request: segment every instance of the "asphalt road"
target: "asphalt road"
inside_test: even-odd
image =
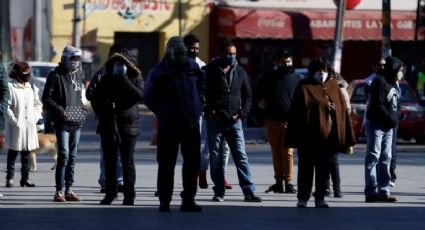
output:
[[[122,198],[107,207],[98,205],[103,196],[99,191],[97,181],[99,170],[99,139],[95,132],[95,124],[93,116],[89,117],[82,133],[76,171],[74,190],[84,199],[78,203],[52,203],[54,191],[54,172],[50,170],[53,160],[46,155],[39,155],[38,171],[31,173],[30,179],[38,185],[34,188],[4,188],[4,179],[0,179],[0,191],[4,196],[0,201],[0,229],[156,229],[314,229],[425,229],[425,147],[406,142],[400,142],[399,149],[398,179],[391,193],[400,200],[395,203],[365,203],[363,194],[364,182],[364,144],[357,144],[354,155],[340,155],[343,198],[327,198],[330,209],[315,209],[313,199],[308,204],[308,209],[296,209],[296,194],[267,194],[263,192],[274,182],[269,146],[262,141],[263,130],[256,128],[246,128],[247,150],[253,173],[253,179],[257,186],[257,193],[264,199],[262,203],[243,203],[243,195],[237,184],[237,177],[233,162],[229,161],[228,179],[233,185],[233,189],[226,192],[225,201],[221,203],[211,202],[213,192],[211,188],[198,190],[197,201],[204,208],[202,213],[183,213],[178,210],[181,200],[179,196],[181,189],[181,162],[180,158],[175,171],[175,187],[171,213],[158,213],[158,201],[154,194],[156,187],[156,170],[155,147],[150,145],[152,115],[144,110],[141,125],[143,130],[136,147],[137,180],[136,185],[137,197],[135,207],[125,207],[121,206]],[[4,173],[6,166],[6,154],[0,154],[0,171]],[[15,181],[20,181],[19,161],[17,161]]]

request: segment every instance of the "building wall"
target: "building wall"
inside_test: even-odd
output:
[[[81,10],[81,14],[85,15],[85,19],[80,22],[80,32],[82,36],[81,45],[91,47],[101,58],[99,62],[104,63],[110,46],[114,41],[114,32],[161,32],[161,37],[160,46],[158,52],[160,58],[164,52],[165,43],[170,37],[179,35],[178,4],[178,0],[86,0],[87,4],[85,10]],[[64,46],[72,43],[72,36],[73,0],[52,0],[52,42],[57,54],[53,61],[59,62],[61,52]],[[192,32],[199,36],[202,44],[208,44],[208,19],[209,9],[206,1],[202,0],[182,0],[182,7],[181,34],[183,35]],[[206,46],[202,46],[201,51],[202,57],[208,57],[208,51]]]

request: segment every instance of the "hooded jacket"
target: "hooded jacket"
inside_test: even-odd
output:
[[[99,122],[98,132],[103,133],[114,133],[118,135],[126,135],[135,136],[139,134],[139,121],[138,104],[142,102],[142,93],[144,82],[141,74],[141,70],[137,67],[135,58],[124,48],[122,51],[112,54],[105,65],[105,73],[99,78],[95,88],[91,89],[91,104]],[[118,73],[114,72],[114,65],[118,62],[122,64],[126,67],[126,72]]]
[[[0,117],[3,116],[7,106],[7,102],[9,97],[8,86],[8,81],[6,72],[1,61],[0,62],[0,103]]]
[[[369,121],[373,122],[379,126],[382,130],[388,130],[397,126],[399,121],[398,119],[400,107],[400,97],[399,93],[397,89],[397,85],[396,81],[398,72],[403,65],[403,63],[398,59],[394,57],[387,57],[385,67],[384,76],[378,74],[372,82],[369,89],[369,99],[370,99],[367,110],[366,116]]]
[[[42,99],[43,105],[49,117],[54,121],[55,128],[67,131],[73,131],[83,126],[83,123],[78,123],[70,121],[66,119],[64,120],[61,116],[68,108],[75,107],[80,107],[84,113],[88,113],[82,102],[82,93],[81,88],[82,86],[83,72],[79,71],[72,73],[60,62],[58,67],[48,75],[44,89]]]

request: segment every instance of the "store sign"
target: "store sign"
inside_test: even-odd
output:
[[[284,28],[285,26],[285,18],[281,17],[271,18],[264,17],[260,17],[257,22],[257,26],[259,27],[268,28]]]
[[[348,19],[344,20],[344,28],[353,29],[360,29],[358,30],[367,29],[371,29],[373,30],[378,29],[382,29],[382,22],[379,20],[346,20]],[[336,22],[335,20],[331,19],[312,19],[310,22],[310,27],[316,29],[335,28]],[[416,27],[414,21],[410,20],[398,20],[396,21],[392,21],[391,25],[393,29],[404,30],[412,30]]]
[[[87,16],[94,12],[103,12],[112,11],[117,13],[121,16],[126,19],[134,19],[141,15],[142,13],[147,12],[160,12],[167,11],[167,12],[171,11],[171,3],[165,0],[86,0],[85,6],[86,16]]]

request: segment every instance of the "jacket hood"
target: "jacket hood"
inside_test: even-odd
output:
[[[385,77],[388,80],[394,81],[397,77],[397,74],[400,69],[404,64],[402,61],[395,57],[390,56],[385,59],[385,61],[386,61],[384,69]]]
[[[137,75],[137,76],[142,74],[142,72],[137,66],[137,61],[135,57],[131,54],[130,54],[128,50],[124,49],[120,51],[111,55],[108,60],[106,64],[106,66],[108,66],[112,65],[113,61],[118,59],[125,63],[126,66],[132,71],[138,74]]]

